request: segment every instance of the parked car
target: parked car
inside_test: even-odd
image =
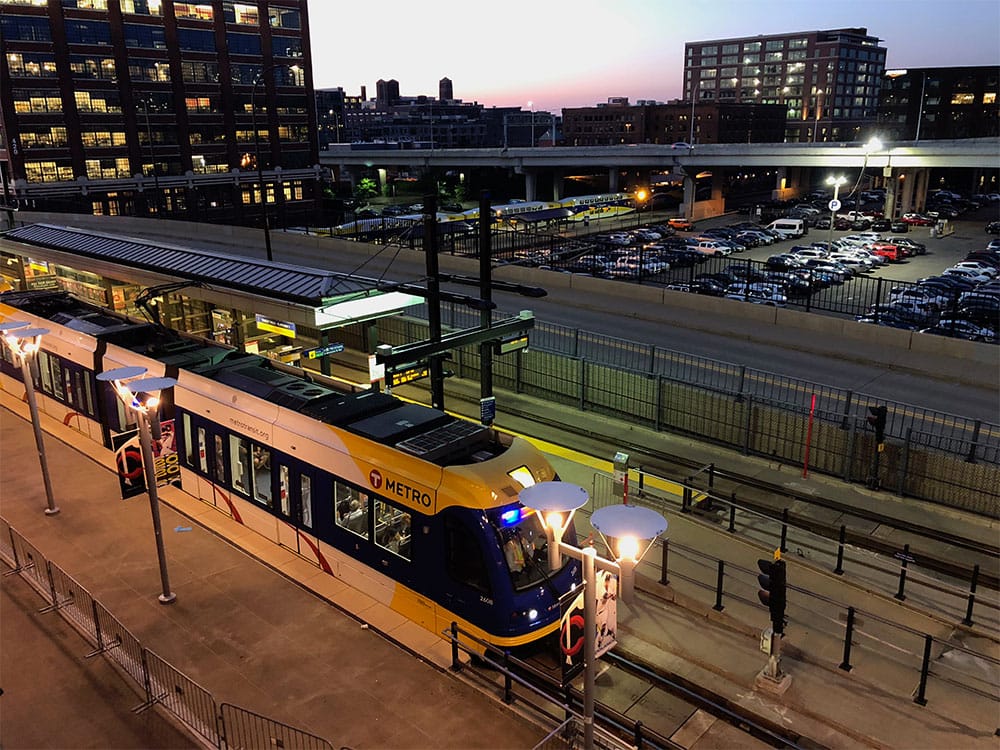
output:
[[[884,240],[891,244],[907,248],[911,255],[922,255],[926,253],[926,245],[915,241],[907,237],[889,236]]]
[[[736,284],[726,288],[725,298],[735,300],[768,305],[783,307],[787,304],[787,296],[779,292],[748,288],[743,284]]]
[[[928,216],[916,213],[905,213],[900,217],[900,221],[909,225],[922,226],[933,226],[936,222],[936,220]]]
[[[997,332],[993,329],[975,324],[969,321],[958,319],[941,319],[936,326],[924,329],[920,332],[965,339],[972,341],[982,341],[993,343],[997,342]]]
[[[890,227],[890,231],[895,232],[901,233],[905,233],[909,231],[909,224],[899,219],[895,219],[891,221]]]
[[[686,219],[680,218],[672,218],[668,220],[667,224],[672,228],[679,231],[690,231],[694,229],[694,227],[692,223]]]

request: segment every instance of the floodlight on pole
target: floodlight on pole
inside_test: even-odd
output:
[[[156,474],[152,449],[153,430],[154,424],[158,429],[159,421],[157,412],[161,392],[174,386],[177,380],[166,377],[155,377],[136,380],[146,373],[146,368],[136,366],[117,368],[96,375],[97,380],[110,383],[125,407],[135,413],[138,423],[144,473],[154,532],[162,591],[158,598],[161,604],[169,604],[176,601],[176,595],[171,591],[162,534],[158,500]]]
[[[41,336],[49,333],[48,329],[32,327],[28,321],[7,321],[0,325],[0,333],[5,344],[21,368],[24,384],[46,496],[47,505],[44,511],[46,515],[57,515],[60,510],[55,504],[44,444],[31,369],[31,361],[40,349]]]
[[[842,175],[827,177],[826,184],[834,186],[834,195],[829,204],[831,214],[830,219],[830,225],[828,235],[828,252],[832,250],[833,231],[837,212],[840,208],[839,195],[840,186],[847,183],[847,178]]]
[[[666,519],[658,512],[641,506],[621,504],[596,509],[591,516],[591,524],[601,535],[621,570],[620,594],[622,601],[630,605],[634,600],[634,575],[635,567],[652,546],[658,536],[665,532],[668,526]],[[614,545],[609,539],[615,540]]]

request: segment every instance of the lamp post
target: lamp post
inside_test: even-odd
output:
[[[155,203],[154,207],[156,212],[157,218],[162,218],[161,203],[160,199],[161,195],[158,177],[158,168],[156,163],[151,124],[149,114],[149,99],[143,98],[141,100],[143,107],[151,160],[154,181]]]
[[[60,509],[55,505],[42,434],[30,363],[39,350],[41,337],[50,331],[43,328],[33,328],[27,321],[8,321],[0,325],[0,334],[12,355],[18,362],[21,368],[36,444],[46,494],[47,506],[44,511],[46,515],[57,515]]]
[[[872,154],[882,150],[883,145],[878,137],[872,136],[869,140],[863,147],[864,158],[862,167],[858,177],[858,180],[853,189],[855,210],[854,211],[854,219],[857,220],[859,206],[860,190],[869,158]]]
[[[117,395],[126,408],[135,412],[138,423],[144,473],[154,532],[162,591],[158,598],[161,604],[171,604],[177,599],[170,587],[163,541],[158,501],[156,474],[152,449],[152,438],[159,439],[160,424],[158,415],[159,393],[174,386],[176,382],[174,378],[157,377],[134,380],[147,372],[145,367],[122,367],[98,374],[96,378],[100,381],[111,383]]]
[[[602,536],[609,550],[614,556],[621,570],[620,592],[622,601],[628,604],[634,603],[634,575],[635,567],[652,546],[656,538],[666,531],[668,524],[664,517],[656,511],[636,505],[619,504],[596,509],[591,516],[591,524]],[[608,540],[609,536],[617,541],[613,546]],[[639,542],[646,542],[644,547]]]
[[[619,574],[620,568],[616,563],[598,557],[595,549],[591,546],[581,549],[572,544],[563,543],[561,539],[575,511],[589,501],[588,493],[581,487],[562,481],[548,481],[528,487],[519,493],[519,500],[525,507],[533,509],[540,515],[548,537],[549,561],[550,568],[554,571],[561,567],[563,553],[582,562],[584,589],[584,687],[583,714],[585,750],[594,750],[594,719],[596,676],[597,627],[597,593],[596,568]]]
[[[697,93],[700,86],[700,81],[696,81],[692,80],[691,107],[689,141],[688,140],[689,147],[693,147],[694,143],[695,129],[695,106],[697,97]]]
[[[263,175],[263,167],[260,152],[260,141],[257,123],[255,99],[258,85],[264,80],[265,75],[283,67],[293,72],[298,69],[297,65],[279,63],[262,68],[254,78],[251,95],[251,105],[252,125],[254,133],[255,155],[260,193],[265,243],[266,257],[268,261],[273,261],[273,256],[269,228],[269,219],[267,207],[267,193]]]
[[[830,225],[828,235],[828,252],[832,247],[833,231],[837,212],[840,208],[839,193],[840,186],[846,183],[847,180],[842,174],[835,177],[831,176],[827,178],[826,184],[834,186],[834,195],[829,204],[830,212]]]

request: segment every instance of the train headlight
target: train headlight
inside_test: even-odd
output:
[[[536,620],[538,616],[538,611],[535,609],[531,609],[527,611],[528,620],[532,621]]]

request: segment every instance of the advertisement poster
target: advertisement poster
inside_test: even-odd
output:
[[[585,619],[584,594],[581,592],[563,599],[561,623],[559,638],[562,663],[563,684],[566,684],[582,671],[585,665],[584,658]],[[618,576],[606,571],[597,571],[596,632],[595,655],[598,659],[616,645],[617,619]]]
[[[123,499],[127,499],[146,491],[145,478],[142,462],[141,444],[138,429],[112,436],[112,442]],[[161,439],[152,441],[152,450],[157,481],[157,486],[164,486],[179,480],[179,466],[176,448],[174,420],[166,420],[161,423]]]

